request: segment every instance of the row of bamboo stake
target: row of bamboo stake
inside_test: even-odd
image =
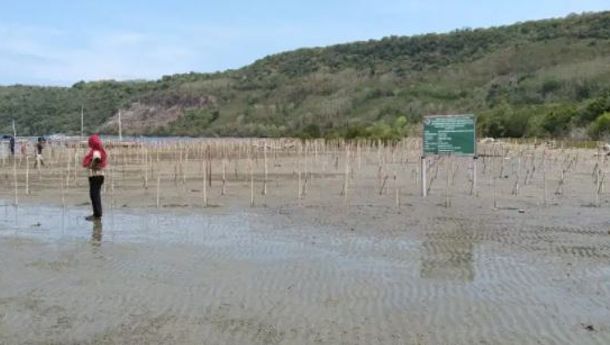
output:
[[[235,182],[247,179],[250,186],[250,205],[255,205],[255,170],[262,161],[263,168],[261,194],[266,197],[269,186],[269,165],[280,168],[286,159],[296,160],[296,166],[290,175],[296,175],[297,181],[296,199],[301,200],[306,196],[314,178],[321,178],[331,171],[333,176],[342,175],[342,186],[339,193],[348,205],[354,176],[362,171],[363,163],[376,165],[378,194],[383,195],[388,189],[388,181],[393,181],[395,204],[400,207],[401,187],[410,180],[405,178],[402,185],[399,176],[408,174],[409,164],[411,168],[410,178],[420,184],[422,174],[417,163],[420,159],[421,141],[411,139],[388,145],[378,141],[301,141],[285,139],[221,139],[174,143],[154,142],[130,148],[113,148],[109,150],[110,164],[107,173],[109,183],[104,187],[114,194],[116,184],[125,182],[131,174],[142,180],[142,187],[147,190],[150,186],[150,180],[156,180],[156,207],[161,207],[161,184],[164,178],[173,178],[175,186],[181,179],[184,186],[191,177],[186,171],[189,165],[200,164],[202,206],[209,207],[209,193],[216,167],[220,166],[220,195],[225,195],[229,178],[228,169],[233,164]],[[520,195],[522,187],[531,185],[538,174],[542,175],[542,198],[544,206],[548,204],[548,164],[553,166],[552,172],[559,176],[554,195],[562,195],[568,180],[577,173],[577,168],[584,162],[595,163],[591,173],[593,185],[595,204],[600,207],[607,168],[607,157],[600,151],[591,156],[592,150],[550,149],[546,147],[508,143],[494,143],[479,146],[481,174],[486,175],[489,169],[489,181],[494,207],[497,207],[497,185],[499,179],[504,179],[508,167],[506,161],[511,161],[512,195]],[[52,145],[48,150],[44,168],[37,159],[35,165],[39,182],[44,174],[59,177],[62,201],[65,205],[65,191],[71,185],[78,186],[84,170],[79,167],[80,158],[85,152],[85,148],[72,148]],[[457,157],[428,157],[424,166],[427,172],[427,188],[429,193],[439,175],[439,169],[442,164],[446,174],[445,197],[445,207],[451,206],[452,189],[461,166]],[[24,190],[26,195],[31,193],[30,158],[26,156],[11,159],[1,158],[2,168],[12,165],[14,196],[14,203],[19,204],[18,168],[25,166]],[[470,194],[476,195],[476,169],[472,167],[468,169],[468,179],[471,183]],[[247,173],[239,175],[238,166],[244,159],[247,163]],[[166,171],[165,167],[173,167],[173,171]],[[340,170],[340,160],[344,166]]]

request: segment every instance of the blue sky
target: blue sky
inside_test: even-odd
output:
[[[117,79],[154,79],[163,75],[193,71],[208,72],[241,67],[270,54],[302,47],[320,46],[394,35],[409,35],[431,32],[444,32],[459,28],[496,26],[527,20],[562,16],[589,11],[610,10],[610,0],[523,0],[503,1],[481,0],[367,0],[252,1],[140,0],[38,0],[0,0],[0,85],[16,84],[70,85],[80,80]]]

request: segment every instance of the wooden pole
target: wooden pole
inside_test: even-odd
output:
[[[546,169],[546,151],[547,150],[543,151],[542,167],[543,177],[543,205],[546,206],[547,204],[547,188]]]
[[[303,159],[302,160],[304,163],[304,170],[303,168],[304,179],[302,189],[302,195],[304,198],[307,194],[307,187],[310,179],[308,153],[309,146],[307,142],[305,142],[304,155]]]
[[[110,164],[108,170],[108,183],[104,183],[104,192],[105,192],[109,189],[110,191],[109,193],[110,205],[111,210],[114,206],[114,190],[113,186],[114,184],[112,170],[112,164]],[[110,184],[110,186],[108,189],[108,184]]]
[[[223,158],[222,163],[222,180],[221,195],[225,195],[226,191],[226,160],[227,159]]]
[[[147,189],[148,189],[148,160],[149,160],[148,156],[148,152],[147,148],[144,148],[144,188]]]
[[[301,200],[302,196],[301,174],[301,145],[300,141],[298,145],[297,156],[297,164],[298,184],[298,200]]]
[[[161,177],[159,172],[157,175],[156,193],[156,208],[158,209],[160,206],[160,183]]]
[[[60,175],[60,180],[61,192],[62,206],[64,209],[66,205],[65,200],[65,191],[64,180],[63,176]],[[61,172],[60,173],[61,175]]]
[[[598,168],[596,171],[596,176],[595,195],[596,199],[595,204],[596,207],[600,207],[601,206],[600,201],[600,193],[601,187],[600,189],[601,179],[601,173],[600,175],[601,168]]]
[[[497,208],[496,193],[496,182],[497,178],[492,171],[492,172],[490,175],[490,182],[492,185],[492,194],[493,208],[495,209]]]
[[[30,194],[29,189],[29,156],[26,155],[26,164],[25,183],[25,194],[28,195]]]
[[[76,147],[74,150],[74,169],[73,173],[74,185],[78,185],[77,177],[78,163],[77,155],[78,153]]]
[[[203,208],[208,207],[207,188],[207,175],[206,158],[202,159],[202,172],[203,176],[202,181],[203,204]]]
[[[380,188],[379,193],[379,195],[383,195],[387,180],[388,180],[389,176],[390,175],[385,175],[383,178]]]
[[[70,170],[71,157],[69,151],[66,151],[67,160],[66,173],[65,180],[66,178],[66,187],[69,186]]]
[[[250,206],[253,207],[254,205],[254,180],[253,163],[251,155],[249,158],[250,182]]]
[[[422,188],[421,193],[423,198],[427,197],[427,176],[426,157],[422,155],[421,160],[421,170],[420,168],[421,174],[420,172],[421,178],[421,186]]]
[[[515,181],[513,188],[512,194],[515,195],[519,195],[520,189],[520,181],[521,161],[521,154],[523,153],[520,153],[518,158],[517,161],[518,161],[517,168],[516,176]]]
[[[187,157],[188,151],[183,154],[181,149],[181,158],[180,167],[182,182],[183,188],[183,192],[185,189],[186,181],[186,177],[185,166],[189,157]]]
[[[478,157],[474,156],[472,162],[473,167],[472,170],[473,177],[472,180],[472,192],[471,194],[475,196],[477,195],[477,165]]]
[[[208,170],[207,175],[208,183],[208,187],[212,187],[212,163],[213,159],[211,151],[210,152],[211,149],[208,145],[207,150],[208,150],[207,155],[207,162],[208,160],[207,168]]]
[[[345,144],[345,162],[344,183],[343,193],[344,197],[344,201],[347,206],[348,202],[348,198],[349,178],[349,145]]]
[[[445,206],[447,209],[450,205],[449,194],[450,181],[451,173],[451,164],[450,157],[447,158],[449,159],[446,164],[447,170],[446,186],[445,195]]]
[[[267,193],[267,188],[268,170],[267,151],[267,145],[266,141],[263,141],[263,145],[264,161],[264,177],[263,186],[262,195],[266,195]]]
[[[112,194],[114,191],[114,184],[115,186],[114,179],[114,169],[113,165],[110,165],[109,169],[110,181],[110,189]]]
[[[400,195],[400,190],[399,181],[398,181],[396,172],[394,172],[394,176],[395,192],[395,202],[398,209],[400,209],[400,198],[399,193]]]
[[[178,184],[178,161],[175,157],[176,160],[174,164],[174,184],[177,188]]]

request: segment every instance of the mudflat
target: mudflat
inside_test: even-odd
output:
[[[610,220],[606,193],[593,184],[592,172],[608,164],[587,150],[547,153],[540,150],[514,149],[478,166],[476,191],[472,192],[471,162],[457,157],[433,161],[429,176],[440,166],[427,198],[419,197],[416,150],[404,157],[371,149],[351,158],[352,169],[342,169],[343,151],[279,157],[269,168],[266,196],[261,193],[262,167],[249,177],[246,161],[238,161],[242,169],[221,194],[217,160],[207,206],[203,208],[200,161],[191,162],[191,176],[161,179],[159,203],[154,183],[144,189],[142,177],[132,170],[114,170],[114,192],[107,188],[104,198],[106,212],[102,223],[87,223],[83,218],[88,215],[86,181],[78,178],[62,190],[63,200],[58,196],[59,186],[43,183],[59,176],[43,174],[26,195],[19,183],[19,206],[13,205],[10,169],[1,190],[6,199],[0,213],[0,344],[608,344],[610,340]],[[546,170],[543,177],[539,164],[544,160]],[[165,162],[170,173],[173,163]],[[343,189],[348,178],[347,196]]]

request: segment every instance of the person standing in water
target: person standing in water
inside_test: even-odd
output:
[[[43,137],[39,137],[37,141],[36,148],[36,167],[43,166],[44,166],[44,161],[42,153],[44,148],[45,139]]]
[[[93,221],[101,221],[102,213],[101,188],[104,182],[104,177],[103,170],[107,165],[107,155],[99,135],[95,134],[90,136],[88,142],[89,150],[83,160],[82,165],[89,170],[89,179],[90,197],[93,210],[93,215],[86,217],[86,220]]]
[[[9,146],[11,157],[14,157],[15,153],[15,137],[10,135]]]

